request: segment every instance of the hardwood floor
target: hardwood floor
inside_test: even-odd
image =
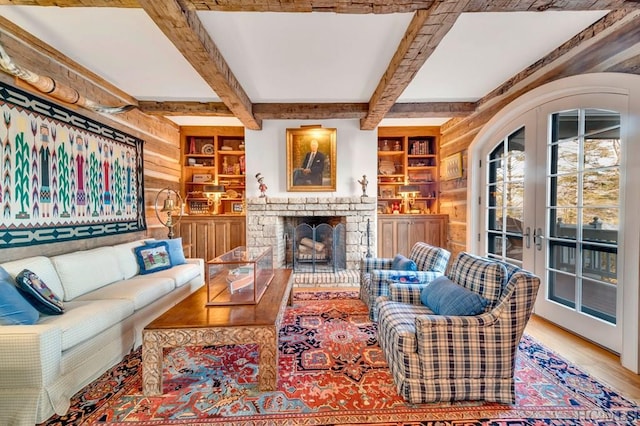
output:
[[[640,376],[621,366],[619,356],[565,330],[534,314],[531,318],[525,330],[526,333],[567,360],[575,364],[601,382],[609,386],[627,398],[640,404]]]

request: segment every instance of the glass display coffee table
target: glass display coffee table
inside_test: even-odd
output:
[[[257,343],[259,352],[258,387],[261,391],[275,390],[277,385],[278,349],[278,334],[286,305],[291,303],[292,282],[290,269],[276,269],[272,280],[257,304],[208,306],[207,284],[195,292],[157,318],[144,328],[142,348],[142,392],[149,396],[162,394],[162,376],[163,348]]]

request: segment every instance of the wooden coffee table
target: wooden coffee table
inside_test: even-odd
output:
[[[142,392],[149,396],[162,394],[162,376],[163,348],[216,345],[258,343],[259,349],[258,388],[263,391],[275,390],[277,385],[278,349],[278,334],[286,304],[291,304],[292,281],[290,269],[275,269],[275,276],[257,305],[207,306],[207,290],[206,285],[183,300],[146,326],[143,331],[142,356]]]

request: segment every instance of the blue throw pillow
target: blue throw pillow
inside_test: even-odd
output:
[[[20,293],[16,287],[13,279],[7,271],[0,267],[0,325],[31,325],[36,323],[39,318],[39,313]]]
[[[40,278],[36,274],[26,268],[18,274],[15,279],[17,287],[21,294],[28,300],[30,304],[43,314],[52,315],[58,315],[64,313],[64,306],[62,300],[56,296]]]
[[[147,274],[171,268],[172,265],[167,243],[162,241],[152,241],[142,246],[136,247],[134,250],[136,256],[136,260],[139,266],[141,275]]]
[[[417,267],[416,263],[412,260],[401,254],[397,254],[392,262],[391,269],[396,270],[417,271]]]
[[[395,275],[390,275],[388,279],[395,282],[402,283],[421,283],[421,281],[420,277],[418,277],[416,273],[414,273],[408,272],[410,273],[406,273]]]
[[[435,313],[441,315],[464,316],[471,316],[483,313],[489,301],[478,294],[471,291],[449,280],[446,276],[442,276],[435,279],[426,287],[421,292],[421,302]]]
[[[145,241],[145,245],[152,244],[158,242],[165,242],[168,246],[169,256],[171,260],[171,263],[173,266],[187,263],[186,258],[184,254],[182,242],[182,238],[180,237],[178,238],[153,241]]]

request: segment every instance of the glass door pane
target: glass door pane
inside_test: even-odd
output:
[[[503,141],[498,143],[493,151],[488,155],[487,162],[488,176],[486,189],[487,193],[487,244],[486,251],[489,256],[508,261],[522,267],[523,255],[524,192],[525,146],[525,131],[523,127],[508,135]]]
[[[549,167],[547,178],[549,191],[548,224],[547,299],[582,313],[615,324],[616,320],[616,300],[618,233],[620,213],[620,115],[615,112],[598,109],[576,109],[551,114],[551,131],[548,145]]]

